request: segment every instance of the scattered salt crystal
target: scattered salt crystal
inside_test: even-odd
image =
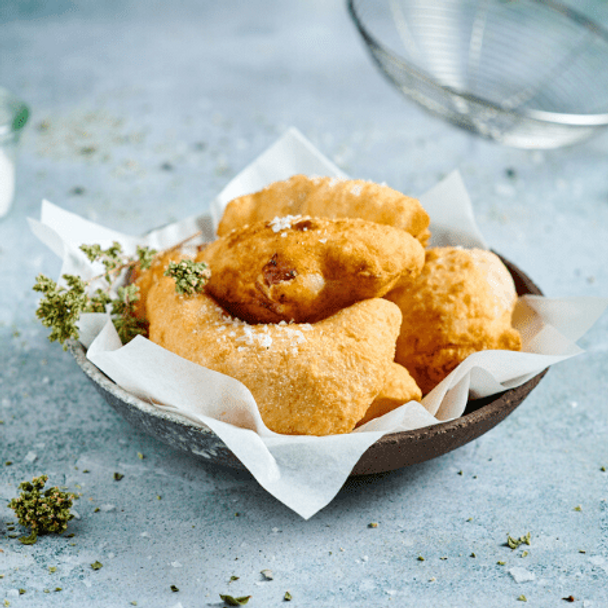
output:
[[[37,455],[35,452],[29,451],[31,452],[28,452],[24,459],[25,462],[32,463],[37,459]]]
[[[272,530],[273,533],[278,533],[280,531],[279,528],[273,527]]]
[[[283,217],[275,216],[269,223],[269,227],[272,227],[273,232],[277,233],[287,229],[291,228],[292,222],[298,220],[303,216],[299,215],[288,215]]]
[[[516,190],[514,186],[507,184],[497,184],[495,188],[496,194],[506,197],[512,197],[516,195]]]
[[[109,552],[107,555],[107,556],[109,559],[113,559],[115,556],[116,555],[112,552]]]
[[[112,504],[104,504],[99,507],[101,511],[106,512],[114,511],[116,508],[116,506]]]
[[[574,401],[571,401],[570,404],[572,408],[574,408],[578,407],[578,402]]]
[[[70,510],[71,515],[72,514],[75,519],[80,520],[81,518],[80,514],[75,510],[73,508],[71,509]]]
[[[272,580],[274,579],[274,575],[272,571],[269,569],[264,569],[260,571],[262,572],[261,573],[266,580]]]
[[[355,196],[360,196],[362,189],[361,185],[359,184],[355,184],[351,189],[351,193]]]
[[[8,598],[9,597],[18,597],[19,595],[19,590],[14,588],[13,589],[9,589],[6,594]]]
[[[508,572],[513,578],[516,583],[520,583],[527,582],[535,580],[535,574],[521,567],[512,567]]]
[[[272,345],[272,339],[270,335],[264,335],[260,337],[260,345],[265,348],[269,350]]]
[[[175,568],[181,568],[182,566],[182,564],[178,561],[173,561],[172,563],[171,561],[171,566]]]
[[[140,534],[141,537],[149,537],[149,533],[145,531]]]
[[[363,563],[364,562],[367,562],[369,559],[370,558],[366,555],[365,554],[362,558]]]
[[[324,239],[319,239],[319,242],[323,244],[325,244],[327,242],[327,238],[322,238]]]

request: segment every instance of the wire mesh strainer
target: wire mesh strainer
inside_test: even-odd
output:
[[[608,127],[608,32],[582,15],[552,0],[348,0],[349,11],[376,64],[401,92],[431,112],[462,128],[507,145],[525,148],[552,148],[576,143]]]

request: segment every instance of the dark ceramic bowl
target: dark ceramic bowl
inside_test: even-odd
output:
[[[469,401],[463,416],[454,420],[415,430],[386,435],[370,447],[363,455],[352,471],[352,476],[389,471],[431,459],[451,451],[477,438],[498,424],[516,408],[538,384],[545,374],[545,370],[521,386],[487,398]],[[242,464],[217,436],[208,429],[197,426],[189,421],[169,412],[159,411],[151,405],[125,391],[106,376],[87,359],[85,350],[79,343],[71,342],[70,350],[78,364],[107,402],[128,421],[169,445],[195,455],[213,463],[233,468],[244,469]],[[529,294],[542,295],[538,287],[517,267],[503,259],[513,277],[519,295]]]

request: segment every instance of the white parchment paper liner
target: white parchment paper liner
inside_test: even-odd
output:
[[[304,518],[308,519],[332,500],[365,450],[386,433],[415,429],[458,417],[463,413],[470,392],[481,398],[520,385],[547,367],[582,352],[575,343],[599,317],[608,304],[608,299],[592,298],[549,299],[527,296],[519,300],[514,323],[523,335],[524,352],[484,351],[469,357],[426,397],[423,404],[411,402],[349,434],[324,437],[283,436],[272,432],[264,425],[250,391],[238,381],[180,358],[140,336],[122,347],[108,316],[101,314],[86,314],[81,321],[81,342],[88,348],[87,357],[118,385],[162,409],[170,410],[209,428],[220,437],[266,490]],[[214,229],[227,202],[237,196],[258,190],[273,181],[284,179],[297,173],[346,177],[336,166],[323,156],[295,129],[290,129],[286,134],[227,185],[210,205],[211,216],[193,217],[140,237],[133,237],[104,228],[43,200],[40,221],[29,220],[32,231],[63,260],[61,273],[78,274],[87,280],[100,273],[77,248],[82,244],[98,243],[105,247],[118,240],[129,253],[139,244],[165,249],[202,229],[206,241],[214,238]],[[419,199],[431,216],[432,245],[454,245],[487,248],[474,220],[472,206],[459,174],[454,172]]]

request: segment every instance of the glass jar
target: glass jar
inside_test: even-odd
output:
[[[15,172],[17,147],[21,133],[29,117],[29,109],[25,104],[4,88],[0,87],[0,218],[6,215],[11,207],[14,195],[15,185]]]

